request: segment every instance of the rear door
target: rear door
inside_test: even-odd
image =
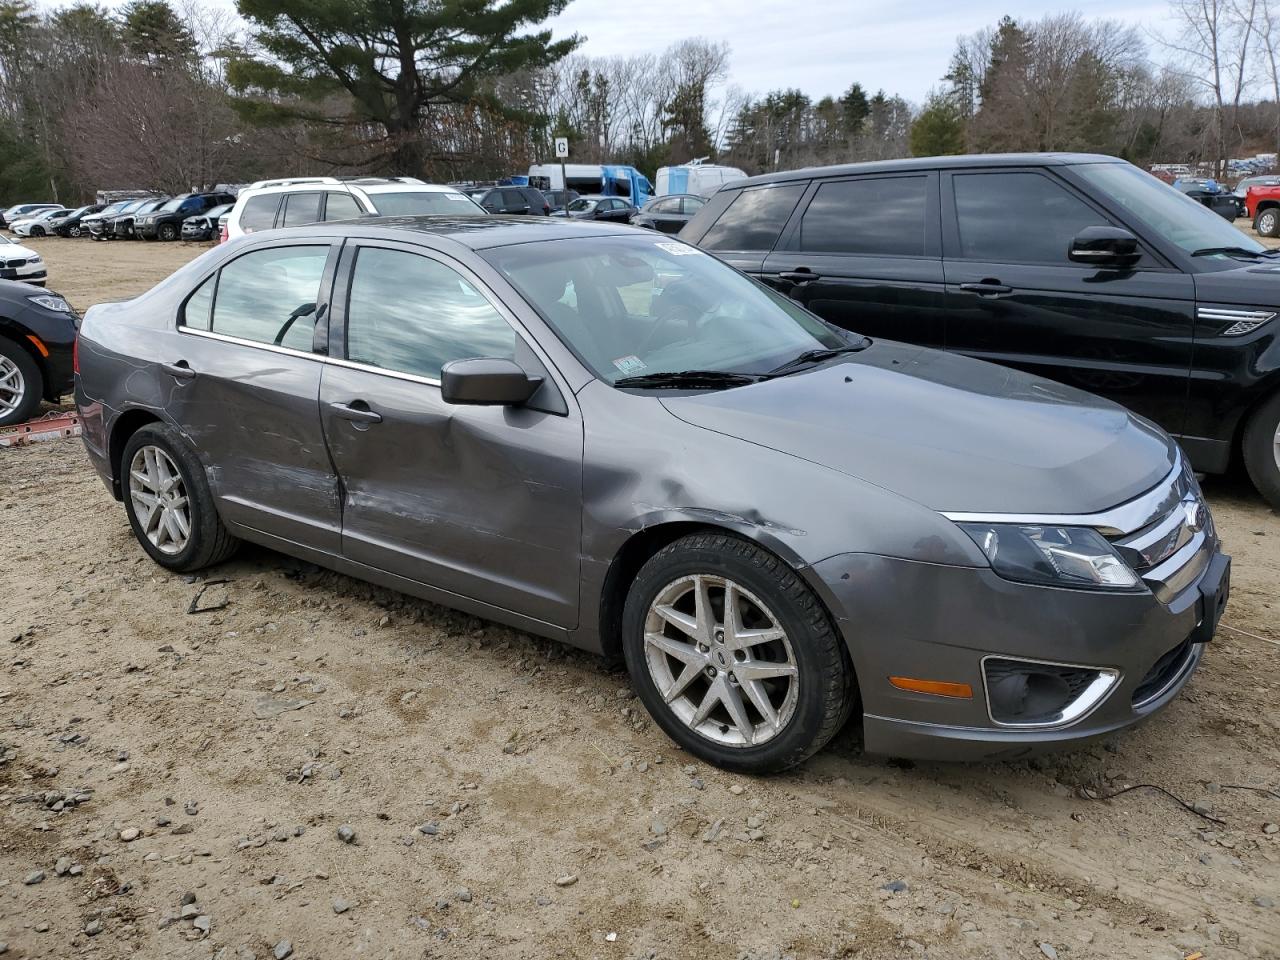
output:
[[[692,228],[687,234],[682,231],[682,238],[714,253],[725,261],[751,275],[760,277],[764,269],[764,261],[774,246],[809,185],[809,181],[791,181],[782,183],[763,185],[717,195],[706,217],[688,225]]]
[[[1074,237],[1087,226],[1126,226],[1107,214],[1084,193],[1048,168],[1004,169],[948,172],[943,175],[944,256],[948,298],[946,342],[948,349],[1032,372],[1115,400],[1178,435],[1183,429],[1193,348],[1194,292],[1193,279],[1164,260],[1155,250],[1143,246],[1141,259],[1131,269],[1104,268],[1072,262],[1067,255]]]
[[[323,198],[323,192],[303,192],[286,194],[283,209],[277,226],[285,227],[302,225],[319,222],[321,218],[321,202]]]
[[[944,343],[946,297],[942,267],[936,172],[923,171],[889,175],[872,175],[815,181],[802,199],[801,210],[766,261],[763,278],[833,324],[868,335],[939,347]]]
[[[502,209],[504,213],[522,215],[531,213],[529,200],[518,188],[502,188],[500,192],[502,200]]]

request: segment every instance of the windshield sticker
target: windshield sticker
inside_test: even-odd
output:
[[[656,242],[655,246],[675,256],[696,255],[703,253],[699,249],[682,243],[672,242]]]
[[[646,364],[634,355],[629,355],[613,360],[613,365],[622,373],[628,375],[635,375],[646,369]]]

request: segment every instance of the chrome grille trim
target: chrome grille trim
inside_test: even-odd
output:
[[[1199,307],[1197,311],[1197,318],[1201,320],[1224,322],[1232,324],[1226,329],[1220,332],[1220,336],[1231,337],[1240,336],[1251,332],[1275,317],[1277,313],[1264,310],[1251,310],[1209,307]]]

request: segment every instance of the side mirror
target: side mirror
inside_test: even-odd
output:
[[[1140,254],[1136,237],[1126,229],[1109,226],[1092,226],[1084,229],[1073,239],[1069,252],[1069,259],[1075,262],[1104,266],[1128,266],[1138,261]]]
[[[475,405],[520,405],[529,400],[542,384],[542,377],[529,375],[514,361],[502,358],[474,358],[451,361],[443,366],[441,376],[441,396],[445,403]]]

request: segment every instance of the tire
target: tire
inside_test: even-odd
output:
[[[78,225],[74,225],[68,228],[68,235],[72,238],[79,238],[82,234],[82,228]]]
[[[1254,226],[1255,231],[1258,235],[1266,237],[1274,237],[1280,234],[1280,208],[1271,207],[1260,211],[1255,219]]]
[[[750,541],[735,536],[708,532],[687,536],[658,551],[640,570],[628,593],[623,613],[623,649],[632,684],[655,722],[684,750],[723,769],[752,774],[772,772],[795,766],[823,747],[847,720],[856,699],[852,668],[842,641],[817,597],[786,563]],[[746,629],[781,631],[783,637],[754,643],[744,654],[734,652],[729,625],[724,622],[723,603],[731,584],[739,600],[734,605]],[[700,592],[718,627],[705,645],[694,644],[693,636],[655,611],[661,605],[688,624],[695,622]],[[778,724],[773,728],[757,704],[763,694]],[[764,676],[744,684],[738,674],[746,665]],[[703,720],[697,715],[709,696],[718,703]],[[738,721],[728,706],[732,696],[741,707]],[[661,647],[647,639],[655,632],[665,637]],[[678,690],[669,703],[658,683],[669,693]],[[790,666],[792,676],[781,675]]]
[[[1243,435],[1242,450],[1247,471],[1254,484],[1273,509],[1280,511],[1280,393],[1277,393],[1259,407],[1249,419]]]
[[[26,422],[35,413],[42,399],[44,386],[42,374],[36,362],[27,351],[18,344],[5,338],[0,338],[0,427]]]
[[[166,425],[153,423],[139,429],[127,441],[121,459],[121,482],[126,512],[132,529],[141,546],[156,563],[176,572],[192,572],[223,562],[235,552],[240,542],[227,531],[218,515],[201,462],[176,430]],[[171,528],[160,520],[163,510],[156,515],[140,517],[138,511],[147,508],[144,502],[156,489],[175,498],[174,505],[185,499],[187,537],[176,542],[168,530],[181,530],[181,525]],[[154,481],[172,476],[176,472],[179,483],[169,486]],[[149,486],[135,479],[134,472],[151,474]],[[163,463],[163,469],[151,470],[151,462]],[[155,452],[163,453],[163,461]]]
[[[177,226],[171,223],[162,223],[158,230],[158,239],[162,241],[171,242],[177,239],[178,235],[178,230]]]
[[[45,236],[45,231],[43,227],[38,226],[34,226],[31,228],[30,235],[33,237],[41,237]]]

